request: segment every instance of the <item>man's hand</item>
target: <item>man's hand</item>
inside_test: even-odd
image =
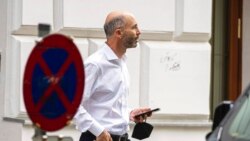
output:
[[[151,110],[150,108],[139,108],[132,110],[130,114],[130,120],[136,122],[136,123],[141,122],[142,122],[148,118],[146,117],[150,117],[152,113],[151,113],[147,115],[146,114],[143,116],[141,116],[137,118],[135,118],[135,116],[142,113],[147,112]]]
[[[105,130],[104,130],[96,139],[95,141],[112,141],[111,135]]]

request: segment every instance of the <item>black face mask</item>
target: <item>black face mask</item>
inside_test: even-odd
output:
[[[153,126],[151,124],[144,122],[140,123],[137,123],[134,128],[132,135],[132,137],[140,140],[144,139],[149,137],[153,129]]]

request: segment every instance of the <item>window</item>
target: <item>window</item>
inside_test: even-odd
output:
[[[250,90],[250,86],[247,91],[238,99],[234,105],[234,108],[231,110],[233,110],[230,115],[231,115],[223,127],[223,130],[221,138],[222,141],[250,141],[250,100],[249,96]]]
[[[250,140],[250,108],[250,99],[248,96],[247,98],[244,102],[238,113],[232,122],[232,123],[229,129],[229,135],[235,138],[240,139],[246,140]]]

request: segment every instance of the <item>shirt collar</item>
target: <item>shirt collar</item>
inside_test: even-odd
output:
[[[104,52],[108,60],[120,60],[110,47],[105,43],[104,46]],[[126,55],[123,55],[122,58],[122,60],[126,61],[127,58]]]

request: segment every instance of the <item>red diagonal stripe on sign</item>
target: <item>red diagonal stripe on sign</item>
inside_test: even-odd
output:
[[[45,74],[47,77],[48,75],[48,81],[49,81],[51,77],[58,78],[57,83],[49,82],[51,83],[48,88],[44,93],[44,94],[41,98],[36,105],[37,106],[37,110],[40,111],[40,110],[46,101],[52,94],[53,91],[56,91],[56,93],[64,106],[67,108],[69,108],[71,107],[71,103],[67,98],[65,95],[65,94],[59,85],[58,85],[60,81],[62,76],[63,76],[67,69],[73,61],[72,56],[69,56],[66,60],[65,62],[59,70],[57,74],[55,75],[53,75],[53,74],[49,68],[47,64],[39,54],[40,57],[38,59],[38,63]]]

